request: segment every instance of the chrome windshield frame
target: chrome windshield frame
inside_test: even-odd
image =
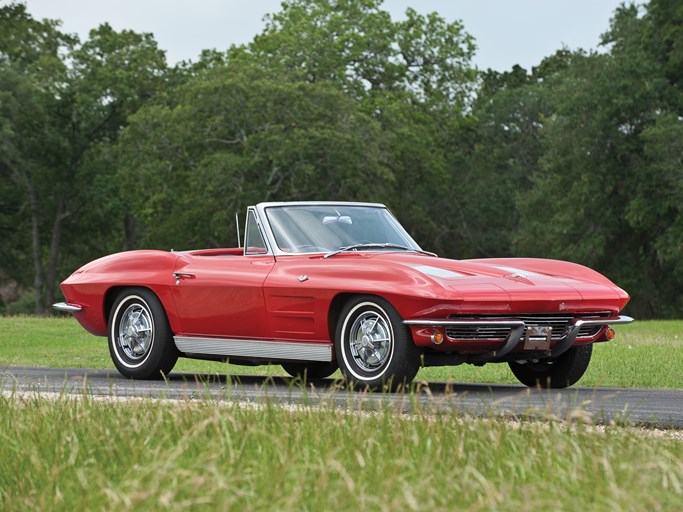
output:
[[[376,208],[385,210],[410,238],[417,248],[421,250],[421,248],[384,204],[363,202],[323,201],[295,201],[291,202],[267,202],[261,203],[249,208],[254,208],[267,243],[271,252],[275,256],[325,255],[330,251],[322,251],[300,252],[295,253],[282,251],[278,245],[267,215],[266,210],[270,208],[286,207],[309,206],[334,207],[355,207]],[[381,252],[388,252],[384,248]]]

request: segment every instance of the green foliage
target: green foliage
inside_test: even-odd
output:
[[[337,198],[349,200],[364,195],[369,188],[379,198],[393,178],[382,165],[381,135],[376,121],[358,111],[354,102],[330,83],[291,82],[245,66],[243,70],[233,67],[214,69],[191,80],[176,91],[170,104],[150,106],[133,116],[120,144],[119,177],[123,190],[136,190],[129,200],[144,225],[143,245],[157,247],[208,245],[224,245],[234,239],[233,215],[258,201]]]
[[[550,91],[552,114],[546,119],[541,139],[543,150],[531,178],[533,183],[531,192],[518,198],[518,210],[521,215],[515,250],[519,254],[533,254],[577,261],[604,272],[634,295],[630,310],[638,316],[677,316],[683,304],[676,275],[681,253],[680,210],[681,126],[677,96],[661,64],[651,53],[648,38],[653,31],[650,14],[639,19],[636,7],[623,7],[617,11],[611,32],[604,37],[614,45],[609,55],[577,55],[568,66],[545,81],[542,86]]]
[[[12,244],[2,255],[0,274],[25,285],[31,282],[26,276],[31,268],[36,313],[44,312],[54,298],[58,278],[93,256],[111,251],[118,236],[105,236],[107,227],[117,220],[117,199],[108,183],[113,174],[107,164],[108,154],[128,116],[159,91],[164,79],[165,63],[163,55],[150,35],[139,35],[129,31],[115,32],[106,24],[91,32],[89,40],[81,45],[74,39],[59,32],[57,21],[33,21],[22,4],[11,4],[0,9],[0,81],[3,85],[0,107],[0,140],[3,150],[0,160],[3,182],[0,198],[4,209],[21,218],[21,236],[10,222],[5,221],[0,229],[10,234]],[[15,267],[26,263],[28,253],[32,255],[31,265]]]
[[[469,63],[474,51],[473,38],[465,32],[461,22],[448,23],[435,13],[423,16],[412,9],[406,10],[406,20],[394,22],[387,11],[381,9],[382,0],[292,0],[282,4],[282,11],[268,16],[266,29],[248,46],[230,49],[229,56],[232,60],[245,60],[307,82],[330,81],[341,85],[347,93],[357,98],[366,98],[374,94],[403,91],[425,101],[466,104],[475,73]]]

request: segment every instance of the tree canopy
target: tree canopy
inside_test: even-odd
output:
[[[250,44],[205,51],[194,61],[168,66],[152,35],[112,29],[107,23],[93,29],[86,41],[62,32],[58,20],[35,20],[20,2],[0,7],[0,302],[0,311],[47,311],[61,279],[91,258],[124,249],[217,247],[234,244],[234,212],[265,200],[352,200],[385,202],[424,248],[451,258],[521,256],[561,258],[597,268],[632,294],[630,312],[640,317],[677,317],[683,304],[683,6],[675,0],[652,0],[641,7],[626,3],[616,10],[598,53],[560,49],[529,70],[516,66],[507,71],[477,70],[472,63],[476,43],[461,22],[408,9],[400,20],[392,19],[379,0],[287,0]]]

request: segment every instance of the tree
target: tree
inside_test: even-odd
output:
[[[151,37],[127,31],[116,33],[107,24],[91,32],[89,41],[79,47],[77,40],[59,32],[57,21],[34,21],[20,3],[0,8],[0,41],[1,79],[5,83],[2,106],[4,151],[2,161],[3,175],[23,199],[15,206],[30,210],[32,231],[33,279],[36,312],[43,313],[54,298],[59,267],[59,257],[64,240],[66,222],[80,214],[80,228],[67,233],[67,239],[80,244],[92,236],[82,229],[87,218],[93,218],[104,204],[91,201],[102,196],[96,185],[104,183],[97,174],[105,168],[97,163],[104,147],[115,140],[128,115],[154,94],[163,80],[164,58]]]
[[[474,49],[473,38],[465,32],[460,20],[448,23],[435,13],[424,16],[411,9],[406,10],[406,20],[393,22],[389,13],[381,9],[382,0],[291,0],[283,3],[281,11],[268,16],[265,30],[246,46],[231,48],[229,60],[245,60],[308,82],[329,81],[339,84],[354,98],[363,98],[388,92],[405,92],[423,101],[442,102],[464,106],[469,99],[476,74],[470,64]]]
[[[234,241],[234,213],[255,202],[281,200],[328,199],[353,199],[370,192],[380,198],[393,178],[381,165],[382,155],[377,123],[358,110],[356,104],[331,84],[323,82],[309,83],[296,82],[249,67],[231,66],[202,73],[173,93],[168,105],[149,105],[134,115],[118,146],[120,179],[124,189],[139,191],[129,199],[143,227],[141,242],[143,246],[164,248],[202,245],[219,246]]]
[[[537,171],[532,177],[533,189],[517,202],[521,217],[516,246],[517,252],[579,261],[603,272],[634,294],[630,310],[641,317],[674,315],[682,305],[676,253],[681,244],[680,217],[680,175],[681,149],[680,94],[663,57],[654,58],[651,35],[660,34],[664,27],[653,25],[659,18],[651,14],[666,3],[654,1],[642,16],[634,5],[618,8],[611,30],[604,38],[612,45],[610,54],[582,56],[546,84],[551,88],[552,115],[546,123],[542,139],[543,151]]]
[[[368,188],[364,199],[385,200],[390,208],[401,212],[403,223],[427,246],[440,252],[452,248],[450,232],[453,193],[445,187],[450,178],[445,162],[456,148],[450,140],[459,136],[474,89],[476,73],[470,62],[474,51],[474,43],[460,21],[447,22],[435,13],[421,15],[409,8],[403,20],[395,21],[382,8],[382,0],[295,0],[283,4],[281,11],[270,16],[265,30],[251,44],[230,50],[228,63],[247,62],[265,69],[275,70],[293,80],[308,82],[329,81],[357,101],[360,109],[378,122],[381,129],[385,167],[393,177],[389,194],[381,195]]]
[[[44,311],[43,293],[45,282],[42,236],[43,216],[40,186],[49,175],[49,164],[54,154],[48,149],[50,142],[58,140],[59,134],[51,121],[51,98],[60,91],[65,78],[65,69],[59,53],[72,44],[73,40],[58,31],[56,22],[33,20],[27,13],[24,4],[11,4],[0,8],[0,77],[2,83],[2,101],[0,105],[2,120],[2,164],[4,187],[16,196],[17,189],[23,196],[23,202],[14,201],[14,207],[30,211],[31,227],[31,242],[33,257],[33,284],[35,291],[35,308],[38,313]],[[21,251],[12,251],[9,262],[13,261]]]

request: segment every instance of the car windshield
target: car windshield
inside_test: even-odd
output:
[[[358,250],[400,250],[405,247],[410,250],[421,251],[419,247],[386,208],[368,206],[308,205],[270,207],[266,209],[266,214],[279,249],[284,252],[297,253],[328,252],[335,251],[352,246]]]

